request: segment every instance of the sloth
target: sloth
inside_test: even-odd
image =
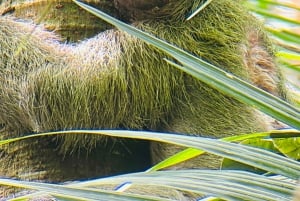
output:
[[[272,125],[259,112],[218,91],[171,66],[163,58],[171,58],[156,48],[122,31],[114,29],[107,30],[81,42],[70,44],[60,42],[57,35],[33,24],[8,17],[0,17],[0,121],[3,127],[0,137],[3,139],[31,134],[51,131],[75,129],[85,129],[126,129],[169,132],[187,135],[194,135],[217,138],[243,133],[248,133],[268,130]],[[213,1],[191,20],[186,20],[187,16],[203,3],[203,0],[154,0],[150,1],[136,0],[127,1],[121,0],[111,1],[120,18],[138,28],[185,50],[281,98],[286,98],[282,76],[276,65],[273,47],[261,25],[242,5],[232,0]],[[83,179],[144,170],[152,165],[181,150],[179,147],[159,143],[83,135],[47,137],[26,140],[2,148],[0,154],[0,174],[16,178],[57,182],[76,179]],[[175,168],[218,168],[219,159],[210,155],[189,161]]]

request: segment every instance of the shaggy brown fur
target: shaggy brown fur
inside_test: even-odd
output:
[[[277,96],[282,95],[281,89],[278,87],[278,83],[282,83],[279,70],[274,62],[274,55],[271,55],[267,49],[268,47],[263,46],[263,40],[261,35],[254,30],[250,30],[247,35],[247,38],[249,46],[245,51],[244,59],[248,70],[249,76],[254,84],[259,87]]]
[[[257,116],[257,111],[221,93],[216,90],[167,64],[164,60],[168,56],[149,45],[121,31],[110,30],[77,44],[69,45],[61,44],[53,39],[53,34],[37,28],[32,31],[26,23],[17,23],[10,19],[0,18],[0,72],[0,122],[5,124],[6,134],[0,136],[5,138],[39,132],[68,129],[100,129],[105,128],[165,131],[218,138],[232,135],[266,130],[265,126]],[[283,95],[280,74],[273,61],[273,54],[270,42],[261,28],[243,7],[230,0],[214,1],[192,20],[185,20],[194,8],[201,4],[201,0],[192,1],[188,0],[153,1],[143,7],[139,5],[142,1],[127,1],[134,7],[152,10],[144,13],[145,20],[133,22],[135,26],[155,35],[207,61],[247,80],[277,95]],[[0,169],[2,175],[21,177],[28,174],[30,179],[50,179],[57,181],[82,178],[143,170],[150,164],[148,143],[127,141],[81,135],[65,136],[57,141],[50,139],[37,139],[36,144],[28,141],[13,145],[13,149],[3,148]],[[152,143],[150,148],[152,161],[156,163],[182,149],[168,145]],[[203,158],[186,163],[183,167],[204,168],[216,168],[219,164],[219,160],[209,155]],[[81,160],[87,149],[94,155],[84,161],[86,168],[82,168]],[[120,5],[129,7],[122,1],[116,1]],[[19,150],[31,152],[18,155]],[[145,159],[141,164],[133,159]],[[24,161],[20,160],[24,155],[28,157]],[[56,157],[60,160],[46,161]],[[9,165],[13,165],[14,169],[8,169]],[[152,4],[159,8],[152,9]],[[79,158],[76,164],[76,153]],[[42,175],[34,174],[36,172],[43,173]],[[157,18],[151,18],[157,13]],[[44,149],[40,151],[42,144]]]

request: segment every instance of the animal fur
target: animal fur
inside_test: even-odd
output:
[[[121,31],[115,30],[108,30],[75,45],[59,44],[54,35],[37,27],[2,17],[0,21],[0,69],[1,73],[0,84],[0,120],[5,126],[7,137],[17,136],[48,131],[70,129],[127,129],[161,131],[208,136],[217,138],[231,135],[265,130],[266,126],[257,117],[255,110],[215,90],[167,64],[163,59],[167,56],[153,47]],[[276,95],[284,97],[283,85],[280,73],[275,64],[273,51],[270,43],[260,25],[245,9],[234,1],[228,0],[214,1],[198,15],[189,21],[185,20],[188,14],[203,1],[171,0],[169,1],[152,1],[156,6],[151,5],[141,20],[140,12],[130,12],[130,18],[135,26],[180,47],[185,50],[235,74]],[[95,151],[95,146],[106,147],[105,143],[114,143],[112,139],[77,135],[75,136],[65,136],[57,142],[39,140],[47,144],[47,150],[55,149],[58,155],[57,146],[66,153],[85,148]],[[152,143],[151,150],[153,164],[174,153],[180,148],[161,144]],[[204,160],[190,162],[183,167],[216,167],[219,161],[208,155]],[[7,155],[1,159],[1,164],[10,161],[18,170],[13,173],[20,174],[24,169],[24,165],[18,164],[7,150]],[[45,164],[37,169],[30,163],[33,172],[41,169],[46,172],[44,177],[49,179],[51,164]],[[99,169],[108,168],[100,163],[99,167],[91,173],[95,176],[109,174],[109,170],[99,173]],[[102,149],[101,157],[90,159],[94,161],[101,160],[103,156],[111,154]],[[116,1],[119,9],[124,8],[124,1]],[[33,152],[41,147],[32,145]],[[122,141],[125,147],[128,141]],[[145,168],[145,162],[140,169]],[[29,146],[27,141],[24,146]],[[136,146],[132,145],[128,149]]]
[[[12,15],[20,19],[33,21],[38,24],[43,24],[47,30],[54,31],[60,35],[64,40],[69,42],[73,42],[86,39],[86,38],[94,36],[95,34],[113,27],[108,24],[99,20],[97,17],[82,9],[72,2],[72,0],[33,0],[35,1],[29,0],[20,1],[16,0],[2,0],[0,3],[0,15],[5,16]],[[118,16],[117,11],[115,8],[112,0],[101,0],[99,1],[89,1],[93,6],[97,7],[106,12],[109,12],[113,16]]]

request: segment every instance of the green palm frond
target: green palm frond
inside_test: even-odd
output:
[[[80,200],[104,200],[102,199],[118,200],[122,199],[120,192],[99,190],[90,187],[95,186],[101,189],[101,186],[112,184],[116,186],[125,182],[129,182],[133,185],[144,186],[148,186],[165,187],[177,190],[183,190],[192,193],[206,194],[233,200],[259,200],[289,200],[296,185],[295,183],[286,182],[243,171],[210,170],[206,171],[202,170],[182,170],[178,171],[144,172],[82,182],[65,186],[32,182],[18,181],[7,179],[0,179],[0,184],[32,189],[65,199]],[[40,134],[17,138],[11,140],[1,141],[1,145],[25,139],[50,135],[73,134],[73,135],[84,134],[89,134],[106,135],[114,137],[124,137],[138,139],[151,140],[163,142],[200,149],[228,158],[263,169],[267,171],[288,177],[294,180],[300,177],[300,163],[279,155],[262,149],[206,138],[181,135],[150,132],[124,131],[116,130],[81,130],[73,131],[65,131]],[[147,200],[165,200],[156,196],[121,193],[125,199],[136,200],[142,199]],[[299,135],[299,131],[294,133]]]

